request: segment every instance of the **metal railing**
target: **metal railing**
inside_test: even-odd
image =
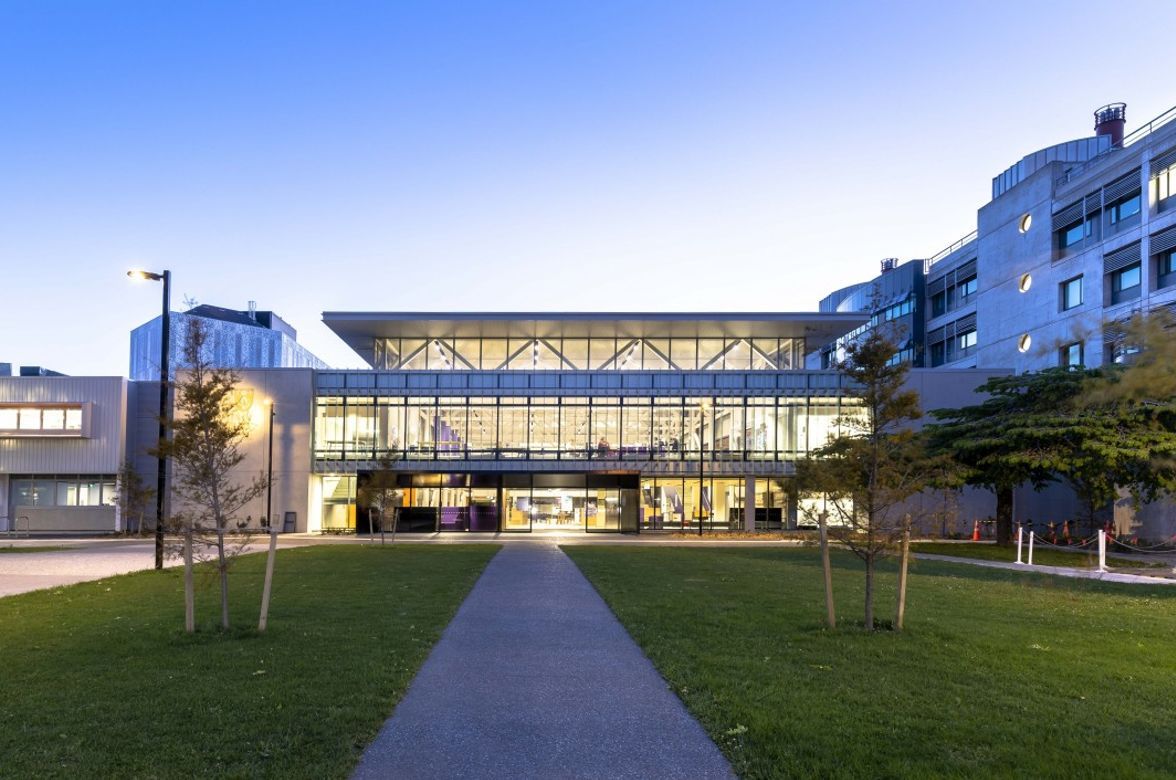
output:
[[[1111,147],[1083,162],[1077,163],[1055,180],[1055,185],[1059,186],[1068,183],[1084,172],[1091,166],[1103,160],[1111,153],[1137,143],[1169,123],[1176,119],[1176,106],[1173,106],[1144,125],[1124,136],[1121,144]]]
[[[972,230],[971,232],[951,244],[924,261],[924,274],[928,273],[931,267],[938,262],[970,243],[976,240],[978,236],[978,230]]]

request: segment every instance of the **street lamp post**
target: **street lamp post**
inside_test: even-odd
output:
[[[272,488],[273,466],[273,434],[276,409],[275,403],[271,400],[267,401],[270,410],[269,415],[268,446],[267,473],[266,496],[266,514],[265,527],[272,532]]]
[[[164,270],[161,274],[142,270],[132,270],[127,272],[127,276],[136,280],[162,281],[162,309],[161,334],[159,420],[158,433],[160,450],[158,457],[157,472],[155,548],[155,569],[162,569],[163,565],[165,492],[166,488],[166,456],[162,448],[167,436],[168,395],[170,376],[169,356],[170,350],[170,270]]]

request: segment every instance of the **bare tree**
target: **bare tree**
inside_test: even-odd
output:
[[[267,478],[264,473],[243,481],[234,473],[245,457],[239,447],[249,435],[252,425],[249,412],[250,398],[238,390],[239,378],[231,369],[214,368],[206,349],[208,330],[201,318],[189,318],[181,371],[177,373],[174,419],[166,421],[172,437],[159,445],[174,467],[173,489],[178,510],[171,518],[171,526],[192,537],[195,560],[214,561],[220,587],[222,630],[230,627],[228,576],[231,565],[249,543],[248,524],[237,519],[241,510],[266,492]]]
[[[123,523],[123,530],[128,533],[132,533],[132,522],[134,533],[142,534],[144,525],[143,521],[153,502],[156,491],[146,483],[135,469],[130,460],[126,460],[120,467],[116,477],[116,505]]]

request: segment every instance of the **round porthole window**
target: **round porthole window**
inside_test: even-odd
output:
[[[1018,344],[1018,348],[1021,353],[1027,352],[1030,348],[1032,343],[1032,339],[1030,335],[1026,333],[1021,336]]]
[[[1021,234],[1027,233],[1031,226],[1032,222],[1032,215],[1026,212],[1021,218],[1019,222],[1019,230]]]
[[[1021,276],[1019,282],[1019,291],[1023,293],[1027,292],[1031,288],[1032,282],[1032,278],[1030,274],[1026,273]]]

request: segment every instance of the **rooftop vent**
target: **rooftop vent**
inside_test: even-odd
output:
[[[257,305],[255,300],[249,300],[248,303],[248,318],[256,322],[257,318]]]
[[[1095,123],[1095,132],[1097,136],[1110,135],[1112,146],[1118,146],[1122,144],[1125,128],[1126,103],[1119,102],[1106,105],[1094,111]]]
[[[881,272],[884,274],[892,271],[896,269],[898,265],[898,258],[886,258],[881,261]]]

